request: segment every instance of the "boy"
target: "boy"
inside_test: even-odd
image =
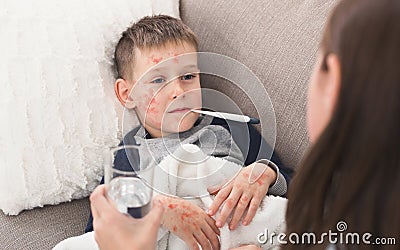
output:
[[[115,85],[115,92],[121,104],[127,108],[135,111],[141,123],[140,127],[133,130],[124,137],[123,144],[131,144],[136,143],[145,144],[148,152],[141,154],[140,164],[146,164],[146,155],[150,155],[158,163],[183,142],[198,145],[205,154],[223,158],[239,164],[250,164],[262,158],[262,154],[258,154],[259,150],[270,150],[253,127],[250,127],[250,144],[249,155],[244,159],[239,147],[235,143],[235,135],[231,134],[227,123],[223,120],[215,118],[201,117],[189,109],[201,108],[200,76],[197,67],[197,39],[193,31],[179,20],[168,16],[160,15],[151,17],[145,17],[126,30],[119,41],[115,51],[116,68],[118,75]],[[217,223],[204,211],[187,200],[158,195],[157,199],[162,199],[165,206],[165,213],[162,223],[163,227],[174,233],[192,248],[197,248],[198,243],[204,249],[218,249],[218,228],[225,224],[226,217],[217,219]],[[270,194],[285,195],[287,182],[276,166],[272,164],[266,170],[262,180],[264,193],[258,193],[258,198],[265,195],[268,189]],[[219,200],[213,207],[209,214],[214,214],[224,199],[228,199],[227,205],[223,207],[224,214],[228,214],[241,200],[233,199],[234,204],[228,205],[230,196],[240,198],[241,193],[233,186],[231,192],[236,194],[231,196],[227,195],[220,196]],[[237,179],[244,185],[250,185],[244,177],[250,173],[251,168],[245,168],[239,174]],[[236,210],[231,227],[233,230],[244,211]],[[190,221],[182,220],[178,226],[175,218],[183,218],[187,213],[196,214]],[[247,213],[245,225],[251,222],[252,215]],[[93,230],[90,219],[86,232]],[[279,159],[274,155],[272,160],[278,163]],[[259,187],[252,187],[247,190],[254,191]],[[247,201],[245,208],[252,201]],[[260,145],[267,148],[260,149]],[[215,135],[214,141],[211,134]]]

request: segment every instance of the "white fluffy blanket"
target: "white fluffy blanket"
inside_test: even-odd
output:
[[[155,192],[159,193],[163,193],[180,197],[190,197],[190,200],[205,210],[212,204],[213,197],[208,195],[207,187],[214,186],[230,180],[241,168],[241,166],[223,159],[210,156],[205,156],[197,146],[190,144],[186,144],[177,149],[176,151],[167,157],[155,168],[154,179],[154,184]],[[256,214],[251,223],[247,226],[239,225],[237,229],[230,231],[226,224],[221,230],[220,240],[221,244],[221,249],[228,249],[245,244],[252,244],[259,245],[264,249],[270,249],[277,246],[269,244],[269,241],[262,246],[258,241],[258,234],[266,232],[278,234],[285,231],[285,215],[287,200],[280,197],[270,196],[266,196],[262,202]],[[93,238],[93,233],[89,233],[84,235],[67,239],[58,244],[54,249],[58,250],[63,249],[98,249]],[[160,228],[158,236],[158,249],[171,249],[175,250],[188,249],[183,241],[173,234],[162,228]]]

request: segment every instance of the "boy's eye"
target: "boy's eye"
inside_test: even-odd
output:
[[[163,78],[157,78],[153,80],[149,83],[156,83],[154,84],[164,83],[165,81],[165,79]]]
[[[181,76],[181,80],[190,80],[196,77],[194,74],[188,74]]]

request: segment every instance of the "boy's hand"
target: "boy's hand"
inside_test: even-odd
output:
[[[159,195],[156,199],[161,199],[165,209],[162,225],[179,237],[188,245],[190,249],[199,249],[199,244],[203,250],[220,249],[218,236],[220,232],[215,224],[215,220],[206,213],[206,212],[196,205],[186,200],[168,197]]]
[[[246,209],[248,209],[247,213],[243,220],[242,224],[247,225],[251,222],[262,200],[267,193],[270,185],[275,181],[277,176],[276,172],[265,164],[256,162],[242,169],[232,182],[231,182],[220,190],[209,191],[211,194],[218,193],[209,209],[208,214],[211,216],[217,212],[224,201],[226,201],[222,208],[221,212],[217,219],[216,226],[221,228],[225,223],[229,215],[233,212],[233,215],[229,225],[230,230],[234,230],[236,228]],[[252,182],[248,181],[254,176],[253,169],[266,169],[262,174],[256,176],[256,181]]]

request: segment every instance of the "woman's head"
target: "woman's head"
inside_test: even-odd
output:
[[[327,23],[320,47],[319,59],[315,68],[310,85],[308,108],[308,126],[311,140],[314,145],[306,157],[293,182],[289,194],[288,231],[304,231],[325,232],[336,229],[336,224],[341,220],[346,221],[350,230],[358,232],[369,231],[377,233],[395,234],[400,231],[399,216],[400,202],[397,198],[400,194],[400,82],[400,0],[344,0],[338,4]]]
[[[346,113],[354,119],[358,115],[369,121],[375,117],[379,120],[383,119],[382,110],[389,108],[387,104],[396,102],[399,98],[400,64],[400,13],[400,1],[390,0],[377,1],[371,0],[344,0],[337,6],[327,23],[320,46],[319,59],[315,67],[309,90],[308,120],[315,119],[310,113],[317,108],[317,118],[322,124],[314,124],[316,135],[321,132],[332,116],[334,110],[340,110],[340,116]],[[391,124],[392,118],[389,111],[386,116]],[[312,105],[312,98],[317,99],[316,103],[321,105]],[[313,131],[309,131],[312,141],[316,139],[312,135]],[[309,124],[309,130],[312,129],[313,124]],[[392,109],[398,108],[392,105]],[[337,102],[338,107],[334,108]]]

